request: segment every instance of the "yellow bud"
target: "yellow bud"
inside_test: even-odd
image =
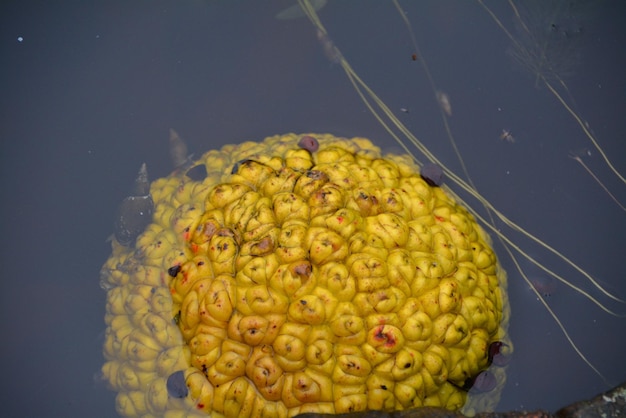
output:
[[[309,261],[305,260],[301,260],[292,263],[287,266],[283,265],[278,268],[273,276],[270,280],[270,286],[278,292],[292,298],[297,298],[301,295],[309,294],[316,285],[315,277],[312,273],[312,267]]]
[[[300,196],[305,197],[311,196],[325,184],[329,181],[328,177],[324,172],[317,170],[311,170],[306,172],[301,176],[297,180],[294,186],[293,192]]]
[[[164,225],[160,225],[155,223],[148,225],[142,234],[137,237],[135,245],[136,249],[142,253],[146,250],[145,249],[152,245],[159,235],[164,231],[164,227],[169,226],[169,217],[166,218],[168,219],[164,219]],[[120,245],[119,247],[124,248]],[[172,212],[173,214],[173,207]],[[158,205],[157,208],[158,211]]]
[[[403,334],[408,341],[423,341],[430,342],[430,339],[433,327],[431,318],[425,312],[419,311],[407,318],[402,327]]]
[[[362,229],[364,222],[362,217],[356,210],[345,208],[341,208],[331,215],[325,218],[324,226],[341,235],[345,239],[350,239],[356,231]]]
[[[239,232],[242,233],[247,230],[247,224],[256,215],[257,204],[268,200],[256,191],[249,191],[229,204],[225,209],[224,216],[226,225]]]
[[[316,161],[318,165],[324,164],[325,163],[330,164],[342,162],[350,162],[355,160],[354,154],[346,150],[336,146],[330,146],[325,148],[319,149],[316,155]]]
[[[441,280],[439,288],[440,288],[439,301],[439,306],[442,312],[457,312],[460,307],[462,299],[461,295],[459,291],[459,283],[454,279],[446,278]]]
[[[311,158],[311,154],[308,150],[304,149],[291,149],[286,152],[285,157],[285,162],[286,166],[295,170],[307,170],[313,167],[313,162]]]
[[[257,315],[253,316],[248,316],[241,319],[238,324],[238,331],[241,337],[246,344],[253,346],[260,344],[265,338],[266,334],[268,331],[268,320],[260,316]]]
[[[318,339],[316,340],[310,341],[306,349],[306,360],[309,365],[323,365],[330,360],[334,353],[334,349],[333,344],[330,339]]]
[[[227,338],[227,333],[225,329],[219,327],[203,326],[199,326],[196,335],[187,342],[187,345],[193,354],[198,356],[202,356],[217,350],[219,352],[223,341]]]
[[[347,268],[344,264],[336,262],[330,262],[321,266],[319,271],[319,286],[322,286],[328,289],[338,300],[347,301],[352,300],[356,292],[356,281],[354,277],[350,276]]]
[[[341,343],[348,344],[360,345],[366,341],[366,335],[365,324],[362,318],[353,314],[342,314],[337,317],[330,323],[330,327],[333,333],[340,338]]]
[[[152,287],[156,287],[161,286],[165,283],[165,278],[163,270],[159,268],[152,266],[138,266],[132,270],[131,277],[131,281],[136,284],[145,285]]]
[[[187,179],[181,179],[178,183],[176,188],[174,188],[172,193],[170,197],[173,203],[177,205],[183,205],[188,203],[192,200],[192,196],[196,183]]]
[[[147,312],[149,309],[149,305],[147,301],[150,300],[153,287],[144,285],[133,286],[131,293],[127,297],[125,303],[125,308],[126,312],[132,315],[138,313]]]
[[[300,372],[286,376],[285,383],[282,395],[282,400],[287,408],[291,408],[303,404],[314,404],[322,399],[322,391],[326,389],[321,387],[319,383],[306,373]]]
[[[283,167],[277,170],[277,175],[268,178],[262,185],[262,192],[267,196],[272,196],[286,192],[290,192],[293,190],[296,180],[301,174],[288,167]]]
[[[475,356],[478,361],[478,367],[481,368],[486,367],[487,363],[487,355],[489,344],[489,337],[487,333],[484,329],[474,329],[471,333],[469,348],[468,352]]]
[[[169,288],[164,286],[155,288],[150,301],[150,305],[153,312],[163,316],[171,316],[172,308],[172,297]]]
[[[274,341],[272,345],[276,356],[276,360],[282,369],[286,372],[294,372],[300,370],[306,366],[305,351],[306,353],[307,348],[303,340],[295,336],[287,334],[280,333]]]
[[[382,208],[380,203],[381,199],[379,189],[370,189],[363,183],[358,182],[359,186],[352,190],[352,195],[347,197],[346,207],[357,211],[363,217],[373,216],[382,212]]]
[[[247,185],[253,189],[257,189],[267,178],[275,174],[272,168],[262,163],[249,159],[236,163],[233,169],[233,174],[230,180],[234,183],[241,183]]]
[[[380,325],[368,330],[367,342],[378,351],[382,353],[394,353],[400,350],[404,345],[404,337],[400,329],[392,325]]]
[[[223,208],[239,199],[247,193],[251,191],[250,187],[239,183],[233,183],[231,184],[219,184],[211,190],[207,196],[207,205],[210,205],[209,208]]]
[[[153,181],[150,187],[150,192],[153,197],[154,201],[160,201],[166,196],[171,196],[179,181],[176,178],[168,177],[166,178],[160,178]]]
[[[477,359],[472,353],[468,353],[465,348],[461,348],[449,347],[448,351],[450,355],[450,361],[448,379],[450,382],[454,382],[458,386],[463,386],[468,376],[474,376],[478,373],[478,369],[473,366],[477,364]]]
[[[145,402],[145,397],[143,392],[137,391],[130,392],[121,392],[117,394],[116,401],[116,409],[119,414],[123,416],[139,416],[145,414],[147,410]]]
[[[282,226],[278,239],[279,250],[282,248],[302,248],[301,254],[304,255],[300,259],[307,255],[302,247],[307,233],[308,225],[304,222],[300,220],[286,220]]]
[[[115,287],[110,290],[107,294],[106,310],[107,314],[124,316],[126,315],[125,304],[126,300],[128,296],[128,287]]]
[[[213,236],[209,244],[207,254],[212,263],[212,267],[215,275],[224,274],[234,274],[234,260],[238,250],[238,245],[234,238],[234,234],[227,230],[222,230]]]
[[[386,277],[387,271],[387,267],[385,262],[383,259],[366,254],[353,254],[348,257],[347,263],[350,267],[350,273],[358,278],[369,278]],[[370,291],[374,289],[364,289],[360,291]],[[359,286],[362,283],[358,282]]]
[[[237,272],[236,282],[244,286],[249,286],[255,284],[266,284],[272,276],[278,267],[278,257],[273,254],[268,254],[263,257],[260,256],[265,254],[251,254],[250,251],[255,252],[254,247],[256,247],[264,253],[268,251],[271,253],[274,246],[272,239],[268,238],[257,242],[253,242],[244,244],[237,258],[235,265]]]
[[[121,266],[123,264],[123,260],[112,255],[105,266],[102,267],[100,271],[100,284],[102,288],[108,291],[112,290],[117,286],[123,286],[129,281],[130,277],[125,271],[120,270],[117,266]],[[112,246],[119,247],[123,247],[123,246],[112,239]]]
[[[232,381],[237,377],[245,375],[246,361],[247,357],[244,357],[237,353],[232,351],[224,351],[215,364],[208,369],[207,375],[210,382],[215,386],[221,386]]]
[[[436,350],[437,346],[433,345],[423,353],[423,368],[430,376],[433,380],[433,385],[438,386],[447,380],[448,374],[446,363],[447,358],[442,357],[442,353],[440,350]]]
[[[260,418],[286,418],[293,415],[288,415],[288,411],[282,402],[263,402],[263,407],[256,416]]]
[[[274,216],[272,208],[269,207],[269,199],[264,199],[262,202],[256,205],[256,212],[246,225],[242,238],[244,242],[255,241],[259,241],[267,236],[271,237],[273,242],[277,241],[278,236],[280,229],[276,227],[276,220]]]
[[[313,326],[291,322],[285,322],[280,330],[280,334],[282,335],[286,334],[294,336],[304,341],[312,335]]]
[[[183,354],[180,346],[178,347],[173,347],[163,351],[160,353],[156,360],[156,370],[159,375],[168,375],[173,372],[187,367],[187,360]]]
[[[160,348],[157,342],[153,340],[148,336],[138,331],[134,331],[131,335],[128,343],[127,352],[129,359],[139,361],[156,360],[156,358],[160,352]]]
[[[317,216],[331,213],[344,206],[344,195],[342,190],[336,185],[332,183],[327,183],[309,197],[307,203],[310,208],[310,217],[312,218]]]
[[[360,292],[365,292],[361,294],[366,296],[368,300],[367,304],[372,307],[372,301],[369,297],[369,293],[382,289],[389,287],[389,279],[385,276],[381,277],[367,277],[357,278],[357,290]]]
[[[496,259],[495,255],[491,249],[482,244],[478,242],[474,242],[472,245],[473,256],[473,260],[476,266],[480,269],[484,270],[486,274],[491,274],[495,273]]]
[[[332,377],[334,382],[341,385],[352,385],[363,384],[366,377],[371,373],[371,365],[362,357],[355,355],[341,355],[337,357],[337,362]]]
[[[203,208],[196,204],[189,203],[178,206],[171,217],[170,222],[171,229],[175,235],[185,241],[189,241],[192,237],[193,234],[199,223],[201,215],[203,214]]]
[[[375,189],[379,189],[385,187],[379,176],[377,172],[371,167],[364,165],[354,164],[350,166],[350,173],[352,178],[362,187],[370,190]],[[371,161],[364,160],[368,162],[366,163],[371,163]]]
[[[140,329],[147,335],[151,335],[157,344],[164,349],[178,345],[183,342],[178,329],[171,319],[165,319],[159,315],[149,313],[141,320]]]
[[[406,379],[416,374],[423,366],[422,355],[419,351],[406,347],[405,347],[396,354],[391,371],[393,378],[398,381]]]
[[[331,182],[340,186],[344,191],[344,201],[348,196],[345,192],[358,186],[357,181],[351,176],[349,167],[343,165],[337,164],[321,164],[315,167],[323,171],[328,175]]]
[[[367,397],[368,401],[368,409],[373,410],[394,410],[396,404],[396,400],[393,392],[395,384],[392,380],[385,379],[375,374],[368,378],[367,383],[368,393]]]
[[[394,391],[397,400],[405,409],[412,408],[416,408],[422,406],[426,391],[424,386],[422,374],[418,373],[396,384]]]
[[[284,232],[286,227],[285,223],[291,220],[298,222],[302,219],[309,219],[310,210],[304,198],[297,195],[297,194],[289,192],[284,192],[273,195],[273,207],[276,224],[283,224],[282,229]]]
[[[326,318],[326,313],[324,304],[320,298],[314,295],[306,295],[291,303],[288,311],[290,320],[301,323],[316,325],[323,323]]]
[[[391,286],[387,288],[375,291],[368,296],[369,301],[375,312],[382,313],[386,313],[394,311],[398,309],[398,307],[402,306],[406,298],[404,293],[396,287]]]
[[[139,380],[137,374],[132,365],[127,362],[123,362],[119,367],[116,374],[116,382],[115,386],[122,389],[127,391],[134,390],[138,390],[140,387]]]
[[[224,228],[224,215],[222,211],[217,209],[212,210],[207,210],[201,217],[196,227],[192,232],[192,236],[191,241],[194,243],[199,245],[207,243],[216,233]]]
[[[268,400],[279,400],[282,391],[284,380],[283,371],[273,356],[273,352],[271,346],[265,345],[263,346],[255,347],[250,357],[247,362],[246,371],[246,375],[254,384],[258,390],[262,391]]]
[[[409,235],[407,240],[406,249],[410,251],[429,253],[432,248],[432,234],[431,236],[428,223],[423,220],[424,216],[422,217],[407,223],[409,228]]]
[[[128,322],[126,325],[114,328],[113,326],[109,327],[106,332],[103,353],[106,359],[113,359],[126,360],[126,350],[131,332],[133,331],[133,326]],[[127,317],[124,318],[128,321]]]
[[[435,318],[441,314],[441,311],[439,307],[439,295],[440,293],[439,288],[435,288],[423,293],[418,299],[422,305],[422,309],[431,319]]]
[[[443,385],[442,392],[445,390],[446,394],[442,393],[441,397],[446,400],[441,404],[452,410],[460,410],[466,402],[467,396],[467,392],[459,391],[451,385]]]
[[[228,416],[245,418],[250,417],[253,411],[255,398],[256,398],[256,390],[252,387],[247,379],[243,378],[238,378],[229,385],[228,385],[228,390],[223,394],[224,398],[224,415]],[[219,395],[216,389],[216,399]]]
[[[348,248],[343,238],[338,234],[328,229],[316,227],[311,227],[307,232],[305,240],[305,247],[309,252],[309,257],[311,261],[319,265],[327,262],[343,260],[348,254]]]
[[[208,325],[223,326],[224,323],[228,322],[234,309],[233,304],[234,303],[233,296],[234,292],[232,283],[232,279],[222,276],[208,280],[208,286],[204,289],[205,293],[201,296],[201,302],[199,308],[207,314],[201,316],[202,322]]]
[[[438,408],[442,407],[442,402],[438,395],[438,394],[435,395],[426,397],[424,400],[424,405],[425,407]]]
[[[174,290],[183,298],[191,289],[195,287],[197,282],[206,279],[213,278],[215,275],[210,261],[205,255],[200,255],[195,257],[181,267],[180,272],[174,280]]]
[[[405,246],[406,243],[409,237],[409,228],[407,223],[398,215],[391,213],[382,213],[375,216],[366,217],[366,231],[369,233],[379,237],[386,248],[391,249]]]
[[[395,162],[388,159],[378,158],[371,161],[371,167],[377,174],[383,182],[386,187],[397,187],[398,183],[398,180],[401,176],[398,167]]]
[[[335,401],[335,413],[350,413],[362,411],[366,410],[368,405],[367,400],[367,395],[363,394],[357,394],[345,396],[340,398]]]
[[[146,404],[148,411],[152,414],[159,416],[163,416],[168,404],[168,394],[166,386],[166,379],[154,379],[148,386],[146,393]]]
[[[260,285],[247,288],[245,291],[245,298],[246,304],[249,309],[249,313],[238,304],[238,308],[242,312],[249,314],[253,314],[264,315],[273,312],[286,312],[288,304],[288,300],[285,295],[263,285]]]
[[[195,330],[200,321],[200,317],[198,296],[197,291],[193,290],[186,295],[181,308],[181,312],[179,324],[185,340],[195,333]]]
[[[147,264],[152,264],[158,267],[162,265],[161,261],[174,245],[176,241],[175,235],[170,230],[164,230],[157,235],[145,248],[137,245],[137,249],[144,255]]]
[[[415,276],[416,267],[411,257],[409,252],[403,249],[397,249],[390,252],[387,258],[388,274],[390,282],[401,290],[408,296],[411,292],[409,286]]]

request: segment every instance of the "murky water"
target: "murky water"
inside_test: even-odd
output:
[[[227,143],[259,139],[278,132],[328,131],[337,135],[370,137],[385,149],[399,150],[362,104],[338,64],[328,61],[314,28],[304,18],[278,22],[273,16],[292,2],[249,2],[244,9],[225,2],[199,1],[68,2],[64,6],[23,2],[3,3],[0,7],[0,29],[3,55],[1,105],[3,218],[2,253],[4,288],[0,302],[3,317],[2,406],[7,415],[115,416],[113,395],[93,380],[100,367],[105,293],[98,287],[98,271],[108,254],[116,206],[127,193],[143,161],[153,177],[167,174],[170,166],[168,150],[169,128],[177,130],[196,154]],[[438,104],[420,67],[420,59],[426,59],[439,90],[447,95],[451,109],[450,126],[476,186],[499,210],[570,257],[622,298],[626,296],[622,258],[626,242],[626,215],[576,162],[567,157],[569,152],[589,148],[588,141],[563,107],[531,76],[516,68],[507,52],[511,44],[477,2],[436,1],[404,6],[424,55],[413,60],[414,49],[404,26],[391,2],[371,2],[356,8],[349,2],[330,2],[319,12],[335,44],[363,78],[415,134],[448,165],[459,170],[441,121]],[[540,408],[551,410],[609,388],[576,354],[554,322],[505,257],[501,247],[497,249],[508,272],[512,313],[511,334],[516,348],[500,410]],[[608,2],[586,9],[575,45],[580,55],[567,81],[577,108],[622,172],[624,166],[626,124],[623,92],[626,88],[623,73],[626,32],[619,19],[622,3]],[[626,380],[626,320],[612,317],[558,282],[546,298],[582,351],[611,384]],[[626,191],[593,151],[586,161],[623,203]],[[585,289],[592,287],[540,248],[524,243],[536,257]],[[489,5],[512,28],[512,13],[506,4]],[[557,23],[573,33],[580,26],[567,19]],[[501,140],[502,131],[508,131],[516,141]],[[535,271],[537,284],[551,284]],[[625,305],[611,304],[618,312],[626,312]]]

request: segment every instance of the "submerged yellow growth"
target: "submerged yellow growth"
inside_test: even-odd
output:
[[[290,134],[210,151],[194,163],[152,183],[150,190],[155,207],[153,221],[129,249],[113,240],[113,254],[103,268],[102,283],[108,291],[104,375],[117,393],[117,410],[125,416],[187,416],[194,413],[231,417],[288,417],[304,412],[342,413],[356,411],[438,406],[459,410],[466,402],[469,383],[489,366],[489,345],[505,339],[507,312],[505,282],[487,238],[470,214],[438,187],[429,186],[408,156],[381,156],[380,150],[365,138],[343,139],[328,135],[304,136]],[[494,403],[504,380],[503,369],[494,370],[498,387],[478,401],[483,406]]]

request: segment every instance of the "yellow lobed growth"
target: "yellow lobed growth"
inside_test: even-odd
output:
[[[489,366],[488,351],[491,343],[505,339],[507,312],[505,281],[486,237],[471,215],[437,187],[428,186],[408,156],[380,156],[380,150],[364,138],[345,139],[315,134],[319,149],[298,146],[300,140],[315,141],[314,137],[290,134],[210,151],[191,166],[152,183],[150,190],[155,205],[153,222],[129,249],[113,241],[113,254],[103,267],[102,283],[108,289],[104,375],[117,394],[118,413],[128,416],[189,416],[194,413],[231,417],[289,417],[305,412],[336,413],[370,410],[395,410],[431,405],[459,410],[467,400],[466,383]],[[496,372],[499,386],[504,383],[503,372]],[[192,180],[199,169],[206,178]]]

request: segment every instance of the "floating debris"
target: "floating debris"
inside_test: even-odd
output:
[[[154,209],[154,205],[152,197],[150,194],[150,185],[146,165],[147,164],[143,163],[138,173],[133,190],[133,194],[125,198],[121,203],[118,208],[115,224],[115,239],[121,244],[125,246],[131,246],[135,240],[145,229],[147,225],[151,222]]]

